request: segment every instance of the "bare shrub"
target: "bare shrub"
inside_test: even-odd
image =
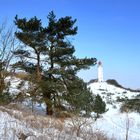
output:
[[[17,135],[19,140],[26,140],[28,136],[22,132],[19,132],[21,133],[17,133],[19,134]]]
[[[21,138],[23,134],[34,140],[44,140],[48,139],[65,140],[114,140],[112,137],[112,139],[107,137],[107,135],[101,131],[97,130],[94,130],[92,126],[93,125],[95,120],[92,118],[87,118],[76,116],[74,116],[70,118],[61,118],[49,117],[51,116],[46,117],[35,115],[31,112],[31,113],[26,112],[25,110],[21,112],[21,111],[10,109],[4,107],[0,107],[0,110],[4,112],[6,112],[11,116],[13,116],[21,122],[23,123],[19,125],[24,125],[25,128],[27,128],[27,131],[26,134],[24,131],[14,130],[13,128],[13,133],[15,133],[16,134],[12,136],[14,137],[18,137],[21,136]],[[29,132],[29,135],[27,132],[30,131],[28,128],[30,128],[33,130],[31,131],[35,131],[40,135],[34,135]],[[5,125],[5,138],[7,134],[6,135],[7,129]],[[15,106],[13,107],[17,108],[19,107]],[[22,132],[22,135],[18,135],[21,134]]]

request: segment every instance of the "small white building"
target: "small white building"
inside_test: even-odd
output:
[[[98,64],[98,82],[103,82],[103,66],[101,61],[99,61]]]

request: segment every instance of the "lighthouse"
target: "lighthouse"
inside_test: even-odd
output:
[[[98,64],[98,82],[103,82],[103,66],[101,61],[99,61]]]

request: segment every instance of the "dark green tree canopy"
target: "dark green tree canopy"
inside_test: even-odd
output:
[[[93,111],[97,114],[96,118],[100,117],[99,116],[99,114],[101,114],[105,112],[106,112],[106,105],[104,101],[102,100],[101,96],[97,94],[94,101],[95,101],[93,110],[95,110]]]
[[[30,78],[34,73],[34,77],[31,81],[38,87],[40,96],[41,95],[47,106],[47,113],[51,115],[55,109],[60,109],[65,108],[65,103],[70,104],[67,106],[71,107],[76,108],[76,103],[80,98],[86,98],[86,102],[82,105],[78,105],[80,111],[84,109],[88,110],[88,107],[83,108],[87,102],[87,105],[90,97],[91,99],[91,93],[86,87],[84,82],[77,76],[77,72],[82,69],[87,69],[96,64],[96,58],[78,58],[74,55],[75,49],[71,42],[69,40],[70,37],[77,34],[77,26],[75,26],[76,20],[74,20],[69,16],[62,18],[57,19],[53,11],[48,14],[48,25],[45,27],[42,25],[41,20],[36,17],[34,17],[28,20],[26,18],[20,19],[16,15],[15,19],[15,23],[19,30],[15,33],[17,37],[23,44],[23,46],[13,53],[17,56],[18,60],[13,66],[13,67],[22,69],[28,73]],[[88,93],[88,98],[87,96]]]

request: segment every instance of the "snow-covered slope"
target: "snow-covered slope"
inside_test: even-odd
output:
[[[132,91],[117,87],[113,85],[109,84],[105,82],[100,82],[102,83],[97,82],[91,83],[89,86],[93,93],[95,94],[99,94],[107,104],[108,108],[110,105],[115,108],[118,107],[119,103],[120,105],[120,100],[123,99],[132,99],[136,97],[138,95],[140,95],[140,92],[132,92]]]
[[[128,140],[140,140],[140,132],[139,134],[140,126],[140,115],[136,113],[120,113],[120,107],[122,103],[121,104],[120,99],[132,99],[136,97],[136,96],[140,94],[140,92],[132,92],[128,90],[111,85],[105,82],[97,83],[99,82],[94,82],[89,85],[90,88],[94,94],[99,94],[103,99],[106,103],[108,110],[108,111],[101,116],[103,117],[97,120],[97,122],[92,126],[103,131],[108,135],[111,137],[113,136],[119,140],[124,140],[126,136],[127,127],[129,127],[128,130]]]
[[[62,127],[65,127],[65,125],[61,120],[54,118],[48,117],[38,116],[31,114],[27,114],[30,112],[24,111],[20,111],[12,109],[9,109],[5,107],[0,106],[0,140],[83,140],[83,139],[75,135],[71,135],[71,132],[67,130],[67,132],[65,131],[66,129]]]
[[[129,125],[128,134],[128,140],[140,140],[140,132],[139,134],[140,126],[140,115],[136,113],[120,113],[120,107],[122,103],[122,102],[119,101],[122,99],[132,99],[136,97],[138,95],[140,95],[140,92],[132,92],[132,91],[117,87],[113,85],[111,85],[105,82],[97,83],[99,82],[94,82],[89,85],[90,89],[92,90],[93,94],[99,94],[103,99],[106,102],[108,111],[102,115],[103,116],[96,121],[97,122],[92,121],[92,124],[90,121],[90,123],[95,131],[99,130],[112,138],[113,137],[117,139],[115,140],[124,140],[126,136],[126,132]],[[32,119],[32,116],[28,116],[28,119],[26,117],[22,117],[22,112],[11,110],[5,109],[7,108],[0,107],[0,140],[12,140],[10,139],[18,140],[18,138],[21,132],[26,135],[28,135],[28,136],[27,140],[46,140],[55,139],[53,140],[62,139],[68,140],[72,139],[81,140],[83,139],[81,137],[71,136],[71,134],[66,132],[66,130],[64,126],[58,125],[57,119],[56,121],[58,126],[53,127],[40,127],[41,123],[38,123],[39,118],[35,120],[35,124],[34,121],[34,116]],[[15,78],[11,79],[10,80],[12,81],[12,85],[10,91],[15,94],[19,92],[17,88],[17,86],[20,81],[19,79]],[[47,126],[50,122],[54,124],[54,120],[50,120],[48,123],[45,118],[40,121],[44,124],[47,122]],[[30,125],[27,121],[30,120]],[[60,129],[56,129],[59,126]]]
[[[128,99],[135,99],[136,97],[136,96],[140,95],[140,92],[136,92],[124,89],[125,88],[120,88],[113,85],[109,84],[106,82],[94,82],[89,85],[89,87],[93,93],[94,95],[99,94],[106,103],[107,107],[107,109],[109,109],[107,113],[109,114],[113,113],[114,115],[114,112],[120,112],[120,108],[123,100]]]

